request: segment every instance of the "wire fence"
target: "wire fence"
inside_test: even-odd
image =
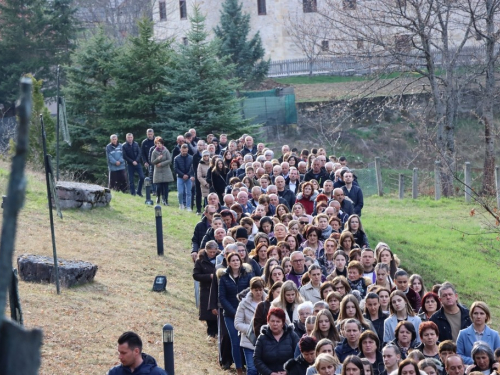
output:
[[[321,56],[313,58],[308,58],[271,61],[268,77],[281,77],[299,75],[305,75],[324,74],[340,76],[367,75],[378,73],[402,71],[407,71],[410,67],[421,68],[425,66],[425,56],[422,54],[409,52],[407,55],[398,55],[396,59],[394,55],[371,55],[368,53],[363,55],[349,56]],[[455,58],[455,63],[456,67],[463,67],[484,64],[486,57],[486,48],[482,45],[480,46],[466,46],[460,49],[450,49],[449,55]],[[445,59],[441,50],[434,50],[432,54],[435,66],[440,68],[444,63]]]
[[[422,169],[417,169],[417,181],[413,184],[414,169],[397,169],[381,168],[382,189],[383,195],[399,197],[400,189],[400,176],[402,176],[403,184],[403,198],[412,198],[414,187],[419,196],[424,196],[435,197],[436,189],[436,175],[434,170]],[[353,170],[363,191],[363,196],[370,196],[379,194],[377,179],[376,162],[369,162],[365,168]],[[461,167],[459,167],[455,174],[458,180],[471,182],[467,184],[475,191],[481,191],[484,172],[483,168],[475,167],[470,166],[467,176],[465,171],[466,169],[465,164]],[[455,196],[463,195],[465,200],[465,186],[458,181],[455,180],[453,184]],[[500,186],[496,186],[496,191],[499,191]],[[497,177],[497,184],[499,179]]]

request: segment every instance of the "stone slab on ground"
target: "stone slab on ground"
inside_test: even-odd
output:
[[[108,206],[111,200],[111,193],[110,189],[98,185],[74,182],[60,181],[56,185],[56,191],[60,203],[61,209],[73,209],[78,208],[87,210],[97,207],[103,207]]]
[[[54,262],[52,257],[41,256],[29,254],[22,254],[17,259],[19,275],[21,280],[29,282],[38,282],[55,283],[55,279]],[[80,285],[92,282],[98,269],[98,266],[88,262],[79,260],[66,260],[58,258],[60,285],[68,288],[76,285]]]

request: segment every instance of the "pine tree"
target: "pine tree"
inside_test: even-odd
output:
[[[230,62],[236,66],[235,71],[235,76],[241,80],[246,88],[251,88],[257,86],[266,78],[269,68],[270,60],[264,60],[265,53],[260,36],[258,31],[251,40],[247,40],[250,30],[250,15],[242,12],[242,4],[237,0],[225,0],[222,6],[220,24],[214,30],[217,37],[221,40],[220,57],[228,56]]]
[[[167,82],[165,68],[169,65],[173,52],[171,48],[171,41],[158,42],[154,40],[153,22],[145,19],[138,23],[139,36],[129,38],[127,42],[113,63],[111,70],[113,78],[113,84],[107,92],[108,99],[105,104],[104,111],[107,122],[120,129],[122,133],[132,132],[136,137],[145,134],[146,128],[152,123],[157,121],[156,107],[164,95],[162,88]]]
[[[217,57],[220,43],[217,39],[211,41],[207,40],[208,34],[205,28],[205,18],[200,12],[199,8],[194,6],[194,15],[190,17],[191,27],[187,35],[188,45],[180,45],[180,52],[174,56],[172,68],[167,69],[168,81],[168,93],[158,113],[161,120],[156,126],[161,128],[163,134],[171,139],[190,128],[195,128],[200,135],[211,133],[228,133],[229,135],[245,131],[249,121],[243,119],[241,113],[241,102],[234,94],[241,87],[236,78],[227,78],[233,76],[234,66]]]
[[[54,67],[58,64],[67,63],[72,46],[71,41],[75,32],[75,25],[74,10],[71,6],[71,0],[56,0],[52,1],[44,0],[1,0],[0,5],[0,103],[4,105],[5,110],[14,108],[13,104],[18,94],[18,83],[21,76],[31,74],[38,79],[43,79],[45,91],[54,87]]]
[[[67,76],[67,86],[64,90],[67,106],[68,119],[72,142],[71,146],[61,145],[61,154],[60,160],[61,168],[70,171],[77,171],[86,179],[101,181],[106,178],[107,167],[105,153],[105,147],[109,142],[109,137],[112,133],[119,132],[120,128],[107,123],[104,118],[103,109],[108,99],[107,95],[113,80],[111,73],[111,66],[115,62],[118,53],[113,42],[104,35],[102,28],[95,36],[82,44],[72,57],[72,65],[66,68]],[[124,133],[119,133],[120,140],[124,142]]]

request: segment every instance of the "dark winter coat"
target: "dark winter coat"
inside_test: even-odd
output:
[[[141,149],[142,159],[143,163],[149,163],[149,165],[151,160],[150,157],[150,149],[155,146],[154,141],[154,139],[151,140],[147,138],[142,141],[141,145]]]
[[[201,248],[201,244],[204,237],[207,232],[211,227],[206,216],[203,216],[203,217],[200,222],[197,223],[195,227],[192,239],[192,252],[197,252]]]
[[[321,169],[319,174],[315,174],[312,169],[305,174],[304,179],[306,182],[311,180],[314,179],[319,182],[320,187],[323,187],[324,182],[329,179],[329,174],[323,169]]]
[[[253,276],[252,267],[244,263],[240,270],[239,276],[236,280],[232,277],[230,268],[224,269],[220,269],[217,271],[219,298],[220,303],[224,311],[224,317],[234,318],[239,302],[237,296],[238,294],[250,285],[250,280]]]
[[[293,359],[291,359],[285,363],[284,368],[286,371],[287,375],[305,375],[307,371],[307,368],[313,364],[308,363],[301,354],[299,356]]]
[[[292,208],[295,203],[296,197],[294,193],[290,190],[286,188],[284,190],[280,192],[278,190],[278,195],[285,200],[290,211]]]
[[[445,340],[453,340],[452,334],[451,327],[444,313],[444,308],[442,307],[431,316],[430,321],[434,322],[438,326],[439,332],[439,341],[441,342]],[[464,329],[468,327],[472,324],[469,314],[469,310],[458,303],[461,315],[461,325],[460,330]]]
[[[244,156],[249,153],[253,155],[255,155],[256,154],[258,150],[256,145],[253,145],[252,149],[248,149],[247,146],[244,146],[244,147],[241,151],[242,156]]]
[[[343,186],[342,189],[344,192],[345,196],[350,198],[352,202],[354,211],[356,215],[361,216],[361,211],[364,205],[363,196],[361,189],[357,186],[353,184],[350,191],[348,190],[346,186]]]
[[[205,251],[206,250],[200,250],[198,258],[195,263],[193,271],[193,279],[199,282],[200,301],[199,304],[199,320],[207,321],[210,320],[216,321],[216,317],[209,309],[208,305],[212,280],[211,276],[215,274],[215,264],[210,261]],[[221,252],[217,252],[218,255]]]
[[[375,363],[372,364],[373,371],[373,375],[380,375],[384,372],[385,368],[383,361],[382,353],[378,351],[376,353],[376,359]],[[359,355],[359,358],[365,358],[363,354],[361,352]]]
[[[128,164],[132,164],[135,160],[138,163],[142,162],[141,161],[141,151],[139,146],[137,142],[133,141],[131,145],[127,142],[123,143],[122,147],[123,151],[123,156],[125,160]]]
[[[126,367],[120,364],[121,365],[116,366],[109,371],[107,375],[124,375],[128,374],[141,375],[145,374],[154,375],[168,375],[162,368],[158,367],[156,361],[152,356],[142,353],[143,362],[140,366],[135,369],[133,373],[131,371],[129,367]]]
[[[355,242],[360,248],[367,247],[369,248],[369,245],[367,236],[365,232],[358,229],[356,233],[352,233],[355,240]]]
[[[379,339],[380,343],[384,343],[384,323],[385,319],[387,319],[389,315],[381,312],[379,310],[378,318],[374,320],[370,320],[370,314],[364,314],[365,319],[371,321],[372,324],[375,329],[375,333],[376,333]]]
[[[335,348],[335,352],[337,356],[337,357],[341,363],[344,361],[347,356],[352,355],[358,356],[360,352],[358,348],[353,349],[353,348],[348,344],[347,339],[344,338]]]
[[[226,186],[226,174],[225,170],[221,173],[213,173],[211,169],[208,170],[206,179],[210,186],[213,190],[211,190],[215,192],[219,195],[223,197]]]
[[[299,340],[299,338],[294,331],[293,325],[289,325],[284,328],[284,333],[277,342],[267,324],[261,328],[261,335],[258,337],[254,353],[254,364],[260,375],[269,375],[273,372],[284,371],[284,364],[289,360],[294,358],[293,354]]]
[[[190,177],[194,177],[193,164],[193,157],[189,154],[185,156],[179,155],[174,159],[174,167],[176,175],[179,178],[183,178],[184,175],[188,175]]]
[[[254,328],[254,332],[257,336],[261,332],[261,328],[265,325],[267,324],[267,315],[270,309],[271,305],[271,301],[267,300],[266,300],[262,302],[261,302],[257,305],[256,310],[254,316],[254,323],[253,321]]]

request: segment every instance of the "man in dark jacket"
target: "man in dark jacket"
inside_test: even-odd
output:
[[[161,368],[157,366],[156,360],[152,357],[142,352],[142,341],[136,333],[128,331],[122,334],[118,340],[118,346],[119,358],[121,365],[116,366],[109,371],[107,375],[117,375],[134,374],[139,375],[143,374],[156,375],[166,375],[166,372]]]
[[[287,375],[305,375],[308,367],[314,364],[316,356],[315,351],[317,340],[313,337],[307,336],[303,336],[299,342],[299,348],[301,353],[298,357],[291,359],[285,363],[284,368],[286,371]]]
[[[275,184],[277,188],[277,192],[279,197],[284,199],[289,209],[290,211],[295,203],[296,197],[294,193],[290,190],[286,188],[286,184],[285,180],[283,176],[277,176],[275,179]]]
[[[314,159],[311,170],[310,170],[306,173],[304,177],[304,181],[309,181],[313,179],[314,179],[319,182],[320,187],[323,187],[324,182],[329,179],[329,176],[325,169],[321,168],[321,164],[320,160],[316,159]]]
[[[361,334],[361,324],[355,319],[348,319],[344,325],[345,338],[336,346],[335,351],[336,355],[340,362],[343,362],[347,356],[352,355],[358,356],[360,352],[358,346],[359,342],[359,338]]]
[[[257,148],[252,137],[251,136],[247,136],[244,140],[245,144],[241,152],[244,157],[247,154],[255,155],[257,152]]]
[[[143,168],[141,164],[141,151],[138,143],[134,141],[133,133],[128,133],[126,136],[126,142],[122,145],[123,151],[123,157],[127,163],[128,169],[129,183],[131,195],[138,195],[142,198],[142,189],[144,178]],[[134,178],[136,171],[139,176],[139,181],[137,191],[135,191]]]
[[[430,321],[434,322],[438,327],[439,331],[439,341],[452,340],[456,343],[459,331],[468,327],[472,324],[469,314],[469,310],[458,303],[458,294],[457,294],[454,286],[449,282],[445,282],[439,289],[438,294],[442,307],[431,316]]]
[[[345,196],[344,192],[341,188],[338,188],[334,189],[334,199],[339,202],[342,210],[344,212],[349,216],[353,214],[354,213],[354,209],[353,205],[350,200],[346,199]]]
[[[181,147],[181,153],[174,160],[175,173],[177,177],[177,185],[179,205],[179,209],[183,210],[184,208],[188,211],[192,211],[191,206],[191,191],[192,183],[194,180],[193,161],[193,157],[188,154],[188,145],[184,143]]]
[[[361,211],[364,204],[363,195],[362,191],[360,187],[353,184],[353,175],[351,171],[345,171],[343,177],[345,184],[342,188],[344,192],[345,196],[349,197],[353,203],[354,213],[361,217]]]
[[[141,146],[141,151],[142,161],[147,172],[148,171],[151,164],[150,155],[150,151],[153,146],[154,148],[154,130],[152,129],[148,129],[147,132],[147,138],[142,141]],[[152,184],[152,192],[156,194],[156,184]]]
[[[191,256],[194,262],[196,261],[198,252],[200,248],[203,238],[206,234],[208,230],[211,226],[213,216],[217,211],[215,207],[211,205],[207,205],[204,210],[204,214],[200,222],[197,223],[195,227],[192,239],[192,245]]]

